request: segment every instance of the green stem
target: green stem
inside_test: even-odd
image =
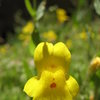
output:
[[[95,48],[93,40],[91,36],[91,32],[89,32],[89,29],[87,25],[86,30],[86,31],[88,38],[88,51],[87,49],[88,53],[87,51],[88,55],[88,60],[90,61],[93,56],[92,53],[93,50],[94,52]]]
[[[36,0],[33,0],[33,7],[35,11],[36,9],[37,4]]]
[[[94,92],[95,98],[94,96],[95,100],[98,100],[98,95],[99,97],[98,92],[98,85],[96,85],[95,88],[95,94]]]
[[[83,83],[80,90],[80,93],[83,93],[86,89],[88,82],[90,78],[90,74],[88,70],[90,69],[88,69]]]
[[[35,14],[36,16],[36,11],[33,9],[31,4],[29,0],[25,0],[25,4],[28,11],[30,15],[34,18]]]

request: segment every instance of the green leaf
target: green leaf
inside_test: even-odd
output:
[[[95,55],[100,57],[100,52],[96,52],[98,53]]]
[[[23,65],[25,73],[27,77],[27,79],[28,79],[33,76],[32,72],[29,67],[28,63],[24,60],[23,61]]]
[[[34,17],[36,15],[36,11],[33,9],[31,4],[29,0],[25,0],[25,4],[28,11],[31,16]]]
[[[96,72],[96,75],[99,79],[100,77],[100,70],[99,68]]]
[[[31,55],[33,56],[34,55],[34,51],[36,46],[33,41],[32,38],[31,38],[29,46],[29,50]]]
[[[96,11],[97,14],[100,15],[100,0],[95,0],[94,3],[94,7]]]
[[[37,76],[37,71],[35,65],[33,71],[33,76]]]
[[[42,1],[39,6],[37,10],[36,17],[37,22],[39,20],[43,17],[45,9],[46,2],[44,1]]]
[[[79,0],[79,4],[78,2],[80,8],[84,6],[86,4],[86,0]]]
[[[32,34],[32,39],[33,43],[37,46],[40,42],[40,35],[37,27],[35,27],[35,29],[33,33]]]

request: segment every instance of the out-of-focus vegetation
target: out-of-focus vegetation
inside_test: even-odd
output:
[[[23,20],[23,17],[20,17],[19,13],[16,14],[16,21],[20,22],[19,23],[18,25],[15,25],[14,30],[16,34],[12,35],[7,34],[7,41],[4,45],[0,45],[0,100],[30,100],[23,91],[23,89],[24,85],[29,78],[35,75],[36,75],[36,70],[35,68],[33,56],[35,47],[40,43],[40,42],[45,41],[51,42],[55,44],[56,42],[60,41],[64,42],[71,52],[72,56],[71,64],[69,73],[76,78],[78,82],[80,87],[80,91],[77,97],[76,96],[76,100],[100,100],[100,57],[99,59],[100,53],[100,0],[77,0],[77,2],[71,0],[71,2],[74,6],[76,8],[72,9],[69,6],[68,13],[63,7],[61,8],[56,5],[47,7],[46,6],[47,1],[45,0],[41,1],[39,5],[37,5],[37,0],[33,0],[33,7],[29,0],[25,0],[25,4],[28,11],[31,17],[31,19],[27,21],[28,20]],[[2,37],[0,37],[0,41],[2,41]]]

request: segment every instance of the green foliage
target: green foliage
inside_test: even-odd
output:
[[[97,14],[100,15],[100,0],[94,0],[94,7],[96,11]]]
[[[31,38],[29,45],[29,50],[31,55],[34,55],[34,51],[36,46],[34,43],[34,40],[33,42]]]
[[[25,73],[27,77],[28,80],[30,77],[32,77],[32,74],[33,76],[31,69],[30,71],[28,63],[24,60],[23,62],[23,66],[25,71]]]
[[[29,13],[32,17],[36,16],[36,10],[34,9],[33,8],[30,2],[30,0],[25,0],[25,4],[27,9]]]
[[[41,19],[43,17],[45,9],[46,2],[44,1],[42,1],[38,7],[36,15],[36,19],[37,21]]]
[[[77,0],[79,1],[78,4],[79,9],[80,8],[84,7],[84,5],[85,5],[87,0]]]

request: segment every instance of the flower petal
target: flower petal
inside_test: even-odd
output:
[[[45,68],[45,70],[47,69],[51,71],[56,71],[54,70],[61,69],[67,71],[68,69],[71,57],[71,55],[68,49],[64,43],[60,42],[56,44],[55,43],[54,47],[52,43],[45,42],[43,42],[39,44],[35,50],[34,54],[34,58],[38,73],[39,73],[39,77],[40,75]]]
[[[67,85],[70,92],[73,97],[74,97],[78,94],[79,88],[79,86],[76,80],[71,76],[69,76],[69,78],[66,82]]]
[[[53,54],[55,57],[55,58],[59,64],[65,68],[67,71],[70,63],[71,57],[71,56],[70,52],[64,43],[60,42],[58,42],[58,43],[54,45],[54,49]]]
[[[39,84],[39,79],[38,81],[36,77],[32,77],[32,78],[28,80],[24,87],[24,92],[31,97],[36,97],[40,94],[41,90],[41,84]]]
[[[53,44],[51,43],[45,42],[43,42],[39,44],[35,50],[34,54],[34,58],[37,69],[39,74],[43,71],[41,70],[44,69],[44,67],[47,67],[48,63],[50,63],[50,59],[53,51]],[[45,68],[45,69],[46,69],[46,68]]]

